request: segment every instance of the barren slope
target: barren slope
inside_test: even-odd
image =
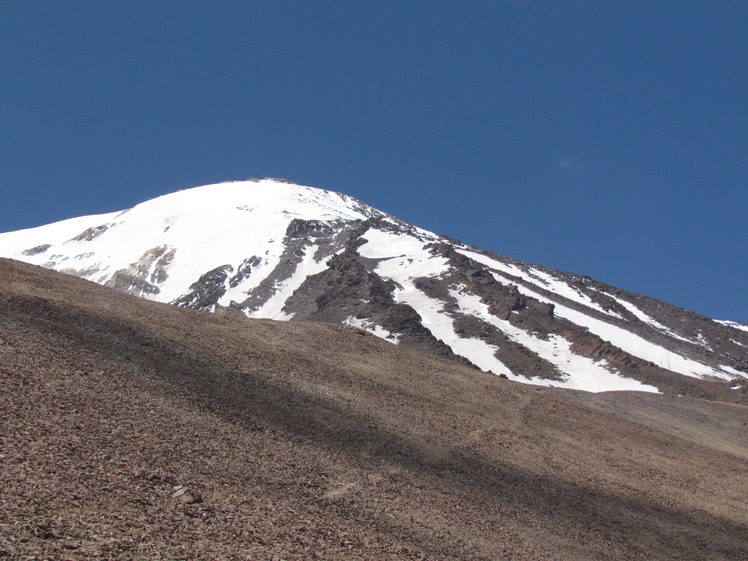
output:
[[[602,411],[536,389],[395,346],[362,331],[335,325],[251,320],[194,311],[142,300],[78,279],[16,262],[0,259],[0,557],[50,559],[354,559],[743,560],[748,558],[748,519],[745,433],[748,407],[715,405],[714,430],[729,440],[713,446],[696,428],[685,438]],[[171,495],[179,484],[203,500],[183,502]],[[687,425],[689,403],[679,400],[678,422]]]

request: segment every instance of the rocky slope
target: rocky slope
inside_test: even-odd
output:
[[[360,330],[333,324],[261,320],[208,313],[155,303],[28,264],[0,258],[0,558],[16,559],[349,560],[665,561],[698,560],[742,561],[748,557],[748,476],[748,408],[740,405],[634,392],[595,394],[529,386],[390,344]],[[588,407],[548,392],[562,392],[592,406]]]
[[[185,307],[262,318],[342,323],[362,328],[392,342],[516,380],[541,385],[593,391],[633,390],[745,401],[748,378],[748,326],[714,320],[580,276],[498,256],[413,226],[344,195],[278,180],[256,180],[199,187],[160,197],[119,213],[77,218],[33,229],[0,235],[0,254],[98,282],[138,296]]]

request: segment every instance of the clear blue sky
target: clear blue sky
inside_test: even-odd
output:
[[[420,1],[416,0],[272,1],[67,1],[1,0],[0,19],[0,231],[12,231],[79,215],[115,211],[174,190],[229,179],[272,176],[344,192],[422,227],[504,255],[581,274],[718,318],[748,321],[748,232],[748,1]]]

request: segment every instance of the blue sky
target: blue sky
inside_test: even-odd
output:
[[[748,2],[702,1],[384,1],[66,1],[2,0],[0,14],[0,232],[31,227],[74,216],[118,210],[178,189],[225,180],[271,176],[347,193],[414,224],[500,254],[581,274],[714,317],[748,322],[746,213],[748,204]]]

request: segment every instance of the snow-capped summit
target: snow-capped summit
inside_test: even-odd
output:
[[[104,284],[110,284],[134,293],[167,302],[177,298],[205,272],[227,264],[239,267],[247,256],[248,248],[262,248],[263,260],[257,266],[260,270],[275,262],[284,250],[283,239],[292,220],[333,222],[362,220],[383,214],[347,196],[275,180],[228,182],[188,189],[153,199],[121,212],[75,218],[46,226],[3,235],[2,253]],[[240,294],[249,287],[237,285],[232,293]]]
[[[44,226],[0,235],[0,254],[92,280],[142,297],[198,309],[285,320],[311,320],[344,323],[362,328],[390,341],[453,359],[518,381],[592,391],[631,390],[711,395],[740,392],[748,382],[748,333],[742,325],[716,321],[582,277],[494,255],[412,226],[346,195],[275,179],[219,183],[165,195],[120,212],[76,218]]]

